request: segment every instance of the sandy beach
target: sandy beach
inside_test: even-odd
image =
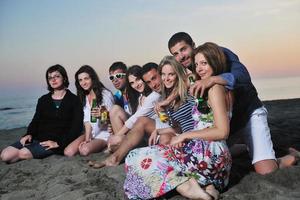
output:
[[[41,160],[28,160],[9,165],[0,161],[0,200],[41,199],[62,199],[66,200],[81,199],[91,200],[102,199],[126,199],[123,190],[123,184],[125,176],[124,169],[124,164],[117,167],[104,168],[99,170],[93,169],[87,166],[87,161],[93,159],[101,160],[108,156],[103,153],[99,153],[86,157],[77,156],[70,158],[55,155]],[[267,200],[276,199],[285,200],[300,199],[300,161],[297,165],[277,171],[268,175],[262,176],[253,172],[248,155],[245,153],[234,159],[231,175],[230,184],[227,191],[221,194],[221,198],[227,200],[238,200],[243,199],[248,200]],[[285,100],[265,101],[264,103],[269,112],[269,123],[275,150],[278,157],[287,153],[287,148],[290,146],[300,150],[300,99]],[[9,130],[0,130],[0,150],[19,139],[25,132],[27,128],[21,128]],[[185,199],[175,193],[165,198],[168,199]]]

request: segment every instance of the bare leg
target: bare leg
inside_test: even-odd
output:
[[[208,185],[207,187],[206,185],[205,191],[209,194],[216,200],[219,198],[219,191],[215,189],[214,185]]]
[[[19,149],[15,148],[11,146],[10,146],[6,147],[6,148],[2,150],[1,155],[1,160],[8,163],[13,163],[18,161],[19,159]]]
[[[200,187],[196,180],[193,178],[190,179],[184,183],[178,186],[177,187],[176,189],[178,193],[182,194],[181,195],[190,199],[195,199],[210,200],[212,199],[210,195]]]
[[[71,157],[77,154],[79,150],[79,148],[78,148],[81,142],[83,142],[85,139],[85,135],[81,135],[67,146],[64,151],[64,155],[68,157]]]
[[[22,160],[32,159],[33,157],[33,156],[30,151],[26,148],[23,148],[19,150],[19,159]]]
[[[30,151],[26,148],[24,148],[20,149],[20,150],[13,147],[9,146],[2,151],[1,155],[1,159],[6,162],[8,163],[12,163],[16,162],[20,160],[32,159],[33,157],[33,156]]]
[[[136,122],[133,127],[128,133],[125,137],[120,146],[117,150],[104,161],[101,163],[97,163],[100,165],[94,165],[95,168],[99,168],[105,166],[117,166],[127,154],[127,153],[139,144],[142,140],[146,132],[146,134],[150,135],[155,128],[155,122],[153,119],[146,117],[140,117]]]
[[[293,165],[297,162],[299,161],[300,157],[300,152],[293,148],[289,148],[289,154],[280,158],[278,158],[278,162],[279,168],[284,168],[289,167]]]
[[[107,142],[101,139],[92,139],[94,140],[89,141],[91,142],[85,143],[79,147],[79,149],[80,155],[85,156],[90,155],[88,154],[99,152],[104,149],[107,145]]]
[[[257,173],[264,175],[272,172],[278,169],[278,165],[276,161],[276,160],[269,159],[267,160],[262,160],[255,163],[254,164],[254,168]]]
[[[112,127],[114,133],[117,133],[123,126],[125,122],[128,118],[128,117],[124,109],[117,105],[114,105],[111,109],[109,115]]]
[[[280,158],[279,157],[277,161],[275,160],[266,160],[260,161],[254,164],[255,171],[260,174],[267,174],[272,172],[278,169],[289,167],[295,164],[300,158],[300,152],[293,148],[289,148],[290,153],[287,155]]]

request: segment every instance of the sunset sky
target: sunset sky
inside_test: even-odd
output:
[[[150,61],[159,62],[165,55],[169,54],[167,46],[168,39],[176,32],[183,31],[188,32],[193,38],[197,45],[210,41],[229,48],[238,55],[242,63],[246,65],[251,74],[252,78],[300,76],[300,1],[296,0],[238,0],[229,0],[205,1],[193,0],[189,1],[173,0],[126,0],[122,1],[100,0],[6,0],[0,0],[0,92],[17,91],[33,88],[45,88],[45,72],[48,67],[55,64],[61,64],[66,68],[73,84],[75,71],[81,66],[87,64],[95,68],[104,84],[111,89],[112,85],[108,79],[108,68],[114,61],[123,61],[129,66],[135,64],[142,65]]]

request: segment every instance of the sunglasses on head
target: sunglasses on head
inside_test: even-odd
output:
[[[115,78],[119,79],[122,78],[126,76],[126,73],[118,73],[116,74],[108,76],[110,77],[109,78],[112,82]]]

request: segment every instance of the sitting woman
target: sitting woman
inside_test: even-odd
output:
[[[110,137],[109,142],[112,151],[116,150],[116,149],[122,140],[125,134],[132,128],[138,117],[145,116],[151,116],[153,113],[153,109],[155,104],[158,100],[161,95],[154,91],[151,92],[150,88],[143,82],[142,77],[142,67],[135,65],[128,69],[127,74],[127,88],[126,88],[128,96],[129,102],[130,107],[133,114],[125,121],[123,121],[121,116],[126,115],[125,111],[118,106],[114,106],[110,115],[111,122],[114,134]]]
[[[207,199],[218,198],[218,191],[222,191],[227,186],[231,167],[231,157],[225,141],[229,133],[229,123],[231,108],[228,96],[230,96],[227,90],[222,85],[216,85],[210,88],[203,101],[197,99],[197,102],[189,112],[193,115],[194,129],[171,138],[170,145],[157,145],[133,150],[128,155],[125,162],[127,173],[124,188],[127,195],[131,200],[136,198],[147,199],[155,198],[164,195],[175,188],[182,196],[192,199]],[[212,43],[206,43],[196,48],[194,55],[194,61],[196,68],[196,73],[201,79],[205,79],[213,75],[217,75],[227,71],[225,56],[218,46]],[[162,77],[165,87],[174,80],[174,84],[182,75],[162,64],[161,67]],[[176,77],[168,80],[167,75],[168,75]]]
[[[81,156],[86,156],[92,153],[100,152],[102,150],[107,146],[107,141],[110,135],[108,131],[108,120],[102,122],[98,119],[101,115],[101,109],[105,109],[108,111],[110,111],[114,103],[114,99],[112,94],[109,90],[105,88],[101,81],[99,80],[98,76],[93,68],[87,65],[84,65],[76,72],[75,77],[75,83],[77,90],[77,94],[82,102],[84,114],[84,120],[85,134],[80,136],[75,140],[66,148],[64,152],[66,156],[73,156],[79,152]],[[92,102],[96,100],[97,107],[92,109]],[[98,118],[93,122],[91,121],[91,117]]]
[[[54,65],[46,70],[46,80],[48,87],[49,93],[39,98],[36,108],[36,111],[32,120],[28,127],[27,132],[20,140],[4,149],[1,154],[1,159],[6,162],[11,163],[21,160],[35,158],[44,158],[53,154],[63,154],[65,147],[82,133],[82,128],[83,113],[81,108],[82,106],[78,97],[70,92],[67,88],[69,84],[67,73],[63,67],[59,65]]]

